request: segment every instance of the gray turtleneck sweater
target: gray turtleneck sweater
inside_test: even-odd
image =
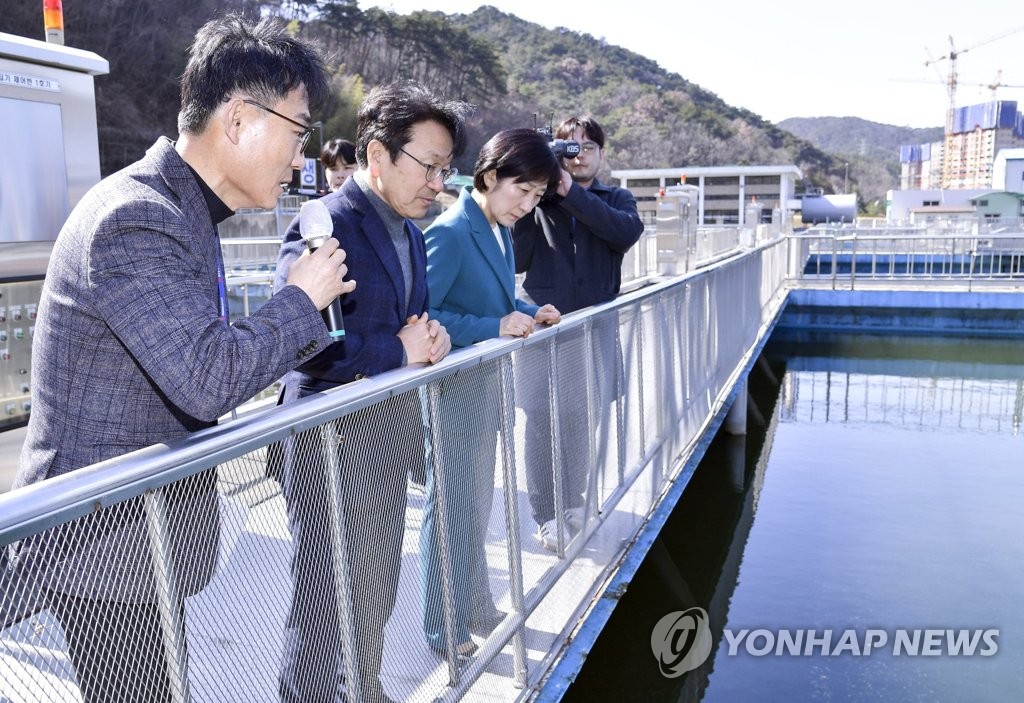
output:
[[[394,211],[369,185],[365,171],[359,170],[353,176],[360,188],[369,200],[387,228],[396,251],[402,270],[406,299],[406,306],[408,306],[411,293],[413,276],[407,220]]]

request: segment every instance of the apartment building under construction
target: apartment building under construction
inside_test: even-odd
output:
[[[956,189],[989,188],[993,186],[994,167],[999,150],[1024,147],[1024,114],[1017,110],[1017,101],[990,101],[983,103],[956,108],[952,111],[944,141],[920,145],[905,145],[901,147],[901,190]]]

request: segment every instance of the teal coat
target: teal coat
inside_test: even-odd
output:
[[[466,186],[455,204],[439,216],[425,232],[427,255],[427,277],[430,318],[439,320],[449,333],[453,346],[462,347],[499,336],[500,319],[515,310],[534,317],[539,307],[515,298],[515,266],[513,245],[509,229],[498,225],[506,249],[504,255],[484,214],[471,195],[471,188]]]

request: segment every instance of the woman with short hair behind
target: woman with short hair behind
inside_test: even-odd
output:
[[[338,190],[347,178],[355,172],[357,166],[354,143],[346,139],[335,138],[330,140],[322,149],[320,155],[320,161],[324,169],[327,188],[331,192]]]

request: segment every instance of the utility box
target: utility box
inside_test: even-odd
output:
[[[100,178],[100,170],[94,77],[108,73],[109,63],[93,53],[0,32],[0,225],[0,431],[27,423],[30,406],[31,372],[31,343],[41,288],[53,243],[72,208]]]
[[[754,247],[756,243],[758,229],[762,219],[764,209],[760,203],[755,200],[746,204],[744,210],[744,218],[743,223],[740,229],[739,244],[741,247],[749,249]]]
[[[676,185],[667,187],[659,192],[656,215],[656,234],[658,273],[664,275],[677,275],[687,271],[695,243],[699,202],[699,188],[691,185]]]
[[[762,204],[756,201],[752,201],[745,204],[744,215],[744,226],[755,227],[762,222],[764,210],[765,209]]]

